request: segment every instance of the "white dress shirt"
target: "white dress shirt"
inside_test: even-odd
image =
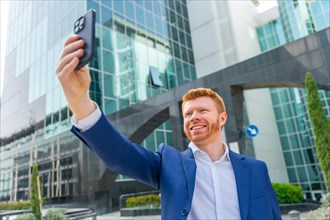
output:
[[[193,196],[191,209],[187,219],[190,220],[194,219],[203,220],[203,219],[208,220],[220,219],[233,220],[240,219],[240,214],[239,207],[235,177],[229,154],[229,149],[227,145],[223,144],[225,148],[225,154],[217,161],[213,162],[207,154],[192,143],[188,144],[192,150],[194,155],[197,167],[195,185]]]
[[[94,104],[98,107],[97,108],[96,110],[86,117],[80,120],[78,120],[74,114],[71,118],[71,123],[77,128],[81,131],[85,131],[92,127],[100,118],[102,114],[99,108],[96,103]]]
[[[225,143],[225,153],[218,161],[212,162],[208,155],[192,143],[190,143],[189,146],[193,152],[197,166],[195,186],[193,196],[191,209],[187,219],[190,220],[196,219],[201,220],[211,220],[220,219],[233,220],[240,219],[240,215],[237,192],[236,183],[234,173],[230,159],[228,147]],[[93,126],[98,121],[101,116],[101,112],[98,106],[95,111],[85,118],[78,121],[74,114],[71,119],[71,123],[83,132]]]

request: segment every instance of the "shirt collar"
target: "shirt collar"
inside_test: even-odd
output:
[[[226,160],[230,161],[229,150],[229,148],[226,143],[222,142],[225,152],[224,153],[218,161],[222,161],[226,159]],[[199,149],[194,143],[190,142],[188,146],[190,149],[191,147],[192,153],[193,151],[194,156],[196,156],[196,152],[201,152],[205,153],[205,152]]]

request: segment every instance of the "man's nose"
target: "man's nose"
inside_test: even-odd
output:
[[[190,118],[191,121],[199,120],[200,119],[199,115],[200,116],[198,112],[196,111],[194,112],[193,112]]]

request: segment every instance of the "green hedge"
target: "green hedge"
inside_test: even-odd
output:
[[[278,200],[280,204],[288,204],[299,203],[301,202],[303,198],[303,194],[302,189],[300,186],[293,185],[286,183],[272,183],[272,185],[274,189]]]
[[[36,220],[35,216],[31,213],[29,213],[25,214],[16,216],[15,220]]]
[[[65,217],[66,209],[58,208],[52,208],[48,210],[44,218],[44,220],[65,220]]]
[[[160,206],[160,197],[161,196],[152,194],[152,195],[139,196],[135,197],[131,197],[126,200],[126,206],[127,208],[144,207],[148,207],[159,208]]]
[[[0,210],[23,210],[30,209],[31,207],[31,202],[29,201],[18,201],[16,202],[12,202],[0,203]]]

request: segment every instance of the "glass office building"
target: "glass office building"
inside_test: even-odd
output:
[[[90,64],[92,83],[90,89],[90,95],[105,113],[109,114],[195,79],[196,77],[186,2],[181,0],[154,0],[125,1],[107,0],[90,0],[86,1],[10,1],[3,98],[1,105],[0,187],[0,201],[13,201],[29,199],[31,170],[32,164],[37,162],[44,196],[48,201],[79,202],[93,204],[111,204],[115,208],[119,194],[138,191],[146,188],[137,182],[125,181],[105,169],[104,165],[75,137],[69,132],[71,112],[69,110],[54,71],[65,40],[73,31],[74,21],[92,7],[96,12],[96,44],[95,55]],[[167,121],[158,128],[142,142],[154,151],[158,142],[172,143],[171,122]]]
[[[274,48],[285,44],[286,40],[283,31],[283,27],[281,22],[279,18],[259,27],[255,30],[257,30],[258,39],[261,51],[264,52]]]
[[[326,189],[323,177],[316,154],[313,131],[309,119],[307,103],[307,93],[305,89],[297,88],[285,89],[287,88],[277,88],[275,89],[270,89],[273,105],[279,133],[290,183],[300,185],[304,192],[306,198],[319,199],[321,195]],[[257,32],[261,51],[265,52],[271,49],[301,38],[330,26],[330,6],[328,1],[297,1],[293,0],[289,1],[279,1],[278,2],[280,17],[263,26],[257,28]],[[328,117],[330,117],[330,91],[319,90],[320,95],[324,107]]]
[[[329,1],[318,0],[312,1],[300,1],[296,0],[284,1],[279,0],[278,2],[282,24],[283,24],[284,32],[287,42],[291,42],[314,32],[325,28],[329,26],[330,20],[330,5]]]
[[[311,122],[308,112],[308,107],[307,92],[305,89],[297,88],[286,89],[282,88],[270,89],[275,114],[283,152],[289,179],[290,183],[300,185],[305,193],[306,198],[319,200],[322,193],[326,191],[323,175],[316,154],[316,150]],[[320,96],[328,117],[330,117],[330,91],[319,90]]]

